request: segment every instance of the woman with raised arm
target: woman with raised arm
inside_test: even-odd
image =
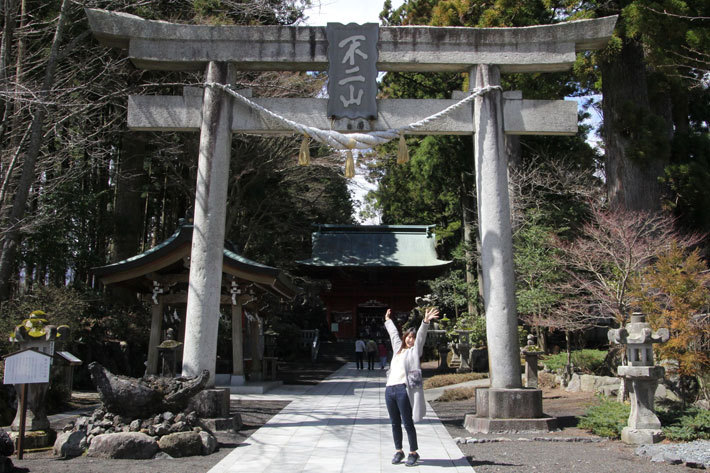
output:
[[[402,447],[402,423],[406,429],[410,450],[405,466],[414,466],[419,459],[417,437],[414,422],[418,422],[424,417],[426,410],[426,403],[424,397],[420,360],[423,350],[430,321],[438,318],[438,308],[427,308],[424,318],[416,334],[413,328],[408,329],[401,338],[395,325],[391,318],[391,310],[388,309],[385,315],[385,326],[390,336],[393,352],[386,384],[385,399],[392,426],[393,437],[396,451],[391,463],[398,464],[403,460],[405,455]]]

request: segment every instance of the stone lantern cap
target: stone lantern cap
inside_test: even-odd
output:
[[[630,322],[624,327],[617,329],[611,329],[608,333],[608,338],[611,343],[624,344],[627,346],[627,350],[628,366],[623,368],[638,367],[653,367],[653,357],[652,344],[657,343],[665,343],[669,338],[669,332],[667,328],[662,328],[653,333],[651,326],[645,320],[645,315],[641,313],[633,313]],[[626,376],[637,376],[648,377],[654,374],[646,370],[621,370],[621,366],[618,373],[623,376],[622,371],[628,372]],[[660,376],[664,375],[661,371]]]
[[[670,334],[668,328],[660,328],[654,333],[650,326],[645,320],[645,315],[640,313],[634,313],[631,318],[631,321],[624,327],[617,329],[610,329],[608,332],[608,338],[611,343],[624,344],[642,344],[665,343],[669,338]]]
[[[46,341],[50,342],[68,339],[70,331],[69,326],[65,325],[56,326],[47,323],[46,312],[39,310],[35,310],[29,314],[29,317],[16,326],[14,331],[10,337],[10,341],[15,342],[25,342]]]
[[[157,348],[160,350],[175,350],[184,344],[175,340],[174,330],[170,327],[167,331],[166,338]]]
[[[531,356],[533,355],[538,356],[544,354],[544,351],[535,343],[535,339],[534,335],[530,334],[527,337],[526,346],[521,348],[521,354],[525,356]]]

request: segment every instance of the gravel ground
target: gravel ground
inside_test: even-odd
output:
[[[677,444],[663,444],[643,446],[637,448],[636,453],[639,455],[650,457],[652,462],[665,462],[673,464],[682,464],[691,465],[697,468],[703,468],[710,469],[710,440],[697,440],[699,441]]]
[[[529,472],[554,473],[567,472],[590,473],[679,473],[695,471],[705,463],[710,469],[710,442],[670,443],[638,448],[616,441],[604,440],[576,427],[577,418],[595,398],[587,393],[568,393],[558,390],[544,392],[544,404],[545,412],[558,418],[561,430],[545,434],[471,434],[462,427],[463,416],[473,411],[473,401],[431,402],[432,406],[452,437],[462,439],[459,447],[477,473],[503,472],[508,473]],[[206,472],[240,444],[248,441],[250,435],[288,404],[288,402],[268,401],[232,401],[231,412],[242,414],[243,428],[231,438],[222,440],[227,443],[210,456],[173,459],[134,460],[105,460],[82,457],[69,460],[54,459],[50,452],[26,453],[23,461],[12,457],[16,472],[51,473],[103,473],[113,471],[131,473],[191,473]],[[317,369],[306,367],[291,367],[293,372],[300,372],[292,376],[290,383],[315,384],[339,366],[335,365]]]
[[[112,471],[130,473],[195,473],[206,472],[242,443],[248,442],[248,437],[289,403],[279,401],[232,401],[230,407],[231,414],[240,413],[244,425],[237,434],[229,435],[219,434],[220,448],[210,456],[196,456],[171,459],[131,460],[111,460],[82,457],[65,460],[54,458],[51,451],[33,452],[25,452],[23,460],[19,460],[13,455],[11,459],[15,467],[14,472],[51,473],[104,473]],[[279,366],[279,376],[288,384],[315,385],[342,366],[341,362],[323,362],[316,365],[309,362],[299,363],[285,363],[281,362]],[[83,393],[74,392],[72,396],[72,402],[68,408],[73,409],[88,408],[92,409],[97,406],[98,396],[95,392]],[[55,430],[61,431],[66,421],[62,421],[61,425],[51,425]]]
[[[544,407],[547,414],[558,417],[562,427],[560,431],[543,434],[473,434],[461,427],[464,415],[472,412],[472,401],[432,402],[432,406],[452,437],[468,441],[468,443],[459,443],[459,447],[477,473],[504,472],[508,473],[529,472],[557,473],[562,472],[595,473],[680,473],[698,470],[685,465],[652,462],[650,457],[635,455],[636,447],[623,444],[619,441],[605,440],[575,427],[576,417],[584,412],[586,405],[593,401],[593,397],[586,393],[572,394],[561,391],[544,393]],[[710,451],[706,444],[693,446],[687,443],[657,445],[671,452],[693,448],[696,452],[704,447],[706,456]]]
[[[243,426],[238,433],[225,439],[220,438],[225,444],[214,453],[208,456],[196,456],[171,459],[129,460],[117,460],[80,457],[64,460],[54,458],[51,451],[25,453],[23,460],[18,460],[15,456],[11,458],[15,467],[14,472],[51,473],[104,473],[112,471],[130,473],[195,473],[206,472],[215,465],[240,444],[248,441],[249,436],[287,405],[289,402],[275,401],[233,401],[230,406],[231,413],[241,413]]]

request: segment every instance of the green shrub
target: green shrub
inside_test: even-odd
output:
[[[710,411],[693,407],[685,410],[671,409],[666,411],[661,409],[658,413],[658,417],[661,420],[663,433],[668,440],[677,441],[691,441],[699,439],[710,439]]]
[[[584,373],[590,374],[594,374],[603,369],[605,359],[608,353],[606,350],[584,349],[571,352],[571,358],[572,362],[576,368]],[[567,353],[560,353],[555,355],[547,355],[542,358],[542,362],[545,367],[551,371],[561,373],[567,361]]]
[[[590,407],[587,411],[581,418],[578,426],[583,429],[589,430],[596,435],[616,439],[620,438],[622,429],[626,426],[630,412],[630,405],[618,402],[600,395],[598,403]]]
[[[486,324],[485,317],[470,315],[462,315],[456,320],[455,324],[448,329],[447,334],[451,342],[456,334],[457,336],[457,330],[470,330],[469,339],[472,347],[481,347],[486,346]]]

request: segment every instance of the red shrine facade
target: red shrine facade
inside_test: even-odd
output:
[[[415,225],[360,226],[356,225],[318,225],[312,236],[312,258],[298,262],[304,272],[315,279],[327,279],[330,283],[330,288],[320,296],[326,306],[328,327],[338,339],[352,339],[360,335],[376,337],[384,337],[383,324],[385,311],[390,308],[397,319],[406,319],[415,305],[415,297],[424,295],[426,289],[420,281],[434,278],[440,275],[451,262],[437,259],[433,226]]]

